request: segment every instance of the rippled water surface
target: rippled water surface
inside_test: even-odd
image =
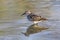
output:
[[[32,34],[28,37],[23,34],[22,34],[22,32],[26,32],[26,29],[31,25],[34,24],[33,23],[27,20],[27,18],[25,16],[24,17],[21,17],[19,15],[17,16],[17,15],[9,14],[10,16],[6,17],[7,14],[5,16],[3,14],[4,18],[2,17],[2,19],[0,19],[0,40],[60,40],[60,18],[59,17],[60,17],[59,13],[60,14],[60,11],[59,10],[60,10],[60,2],[59,1],[53,0],[51,2],[48,0],[48,2],[45,1],[43,0],[43,1],[38,0],[36,1],[36,0],[30,0],[29,2],[31,2],[34,5],[35,9],[34,10],[35,10],[35,13],[38,13],[39,14],[40,13],[40,15],[42,15],[43,17],[47,17],[49,20],[42,22],[39,23],[39,26],[43,26],[43,27],[49,27],[49,29],[40,32],[38,33]],[[9,8],[11,8],[10,10],[8,9],[7,10],[9,10],[7,13],[17,13],[19,10],[18,11],[15,11],[16,9],[14,9],[14,7],[17,7],[12,4],[12,5],[9,5]],[[8,3],[11,2],[13,3],[13,1],[4,1],[7,2],[7,3],[4,4],[4,5],[8,6]],[[4,13],[4,12],[3,12],[0,10],[0,13]],[[17,18],[17,17],[20,17],[20,18]],[[13,8],[13,10],[11,10]],[[4,3],[4,2],[1,2]],[[8,18],[6,19],[6,18]],[[24,3],[24,2],[23,2]],[[6,4],[7,4],[7,5]],[[18,6],[18,5],[17,5]],[[13,6],[13,7],[12,6]],[[7,8],[8,8],[8,7]],[[12,8],[11,7],[12,7]],[[19,7],[18,7],[19,8]],[[21,9],[22,10],[22,9]],[[5,13],[6,13],[6,12]],[[16,17],[15,16],[16,16]],[[12,18],[13,17],[13,18]],[[4,19],[5,18],[5,19]],[[10,18],[10,19],[9,19]],[[12,18],[12,19],[11,19]],[[14,18],[14,19],[13,19]],[[16,18],[16,19],[15,18]],[[21,18],[21,19],[20,19]],[[10,20],[11,19],[11,20]]]

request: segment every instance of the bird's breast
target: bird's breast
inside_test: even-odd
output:
[[[30,15],[28,15],[27,18],[29,21],[32,21],[32,19]]]

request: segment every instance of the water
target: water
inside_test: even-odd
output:
[[[41,15],[48,18],[50,20],[39,23],[40,26],[49,27],[49,29],[47,30],[45,30],[41,32],[34,34],[32,34],[28,37],[27,37],[23,34],[20,32],[25,32],[29,25],[30,26],[32,24],[34,24],[26,19],[28,18],[23,17],[25,18],[22,19],[17,20],[19,19],[16,20],[0,20],[0,40],[60,40],[60,18],[58,17],[60,17],[59,13],[60,13],[59,9],[60,10],[59,6],[60,8],[60,4],[59,3],[55,1],[49,3],[43,4],[46,2],[42,3],[43,5],[40,4],[40,0],[39,0],[36,2],[34,2],[35,1],[37,0],[33,0],[33,4],[32,2],[33,5],[34,3],[36,10],[35,8],[36,12],[36,13],[40,13],[39,9],[40,10],[40,8],[42,8],[41,10],[41,11],[42,11],[45,11],[43,10],[42,10],[43,8],[42,9],[43,6],[47,7],[48,6],[50,8],[44,9],[47,10],[50,12],[45,12],[46,13],[49,13],[47,14],[43,14],[45,13],[44,12],[42,12],[41,13]],[[46,6],[44,5],[48,5]],[[14,13],[13,11],[12,13]],[[51,5],[51,3],[52,3],[52,4]],[[40,6],[40,5],[41,5],[42,6]],[[48,10],[48,9],[49,9],[50,10]]]

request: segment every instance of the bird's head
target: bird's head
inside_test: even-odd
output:
[[[28,10],[24,12],[21,16],[26,15],[28,15],[32,13],[30,10]]]

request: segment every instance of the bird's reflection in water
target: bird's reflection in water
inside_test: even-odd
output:
[[[41,30],[45,30],[49,28],[41,27],[37,24],[33,24],[28,27],[26,32],[22,34],[26,35],[24,36],[29,36],[31,34],[37,33],[43,31]]]

